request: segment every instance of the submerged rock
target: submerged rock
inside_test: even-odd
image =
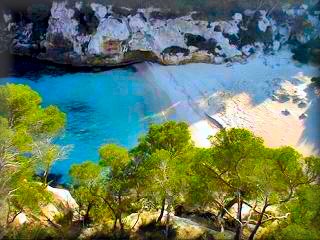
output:
[[[291,114],[289,110],[287,109],[286,109],[282,111],[282,114],[285,116],[289,116]]]
[[[300,115],[299,118],[301,120],[306,119],[308,116],[308,114],[304,113]]]
[[[306,108],[307,107],[307,103],[303,101],[302,101],[298,103],[298,107],[301,108]]]

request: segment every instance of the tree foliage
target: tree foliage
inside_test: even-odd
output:
[[[70,170],[70,175],[72,180],[73,186],[72,192],[79,205],[80,213],[83,217],[83,222],[86,224],[90,223],[90,221],[94,221],[98,222],[99,218],[102,215],[98,213],[104,209],[100,206],[103,205],[102,199],[96,196],[97,193],[100,187],[101,167],[93,162],[85,162],[78,165],[73,165]]]
[[[47,185],[41,185],[35,177],[36,172],[41,169],[49,170],[51,165],[57,158],[59,147],[47,142],[47,140],[57,136],[63,128],[65,123],[65,115],[57,108],[53,106],[42,108],[40,96],[29,87],[22,85],[8,84],[0,87],[0,189],[0,206],[3,211],[1,211],[0,218],[5,220],[0,222],[1,225],[7,226],[11,224],[20,212],[31,212],[34,214],[39,212],[42,205],[51,197],[44,189]],[[47,148],[41,157],[36,153],[40,152],[36,146],[44,145],[45,143]]]
[[[133,196],[132,192],[134,188],[134,179],[132,176],[132,161],[127,150],[125,148],[112,144],[108,144],[103,146],[99,149],[100,159],[98,164],[87,162],[73,166],[70,171],[73,182],[75,196],[79,202],[81,208],[84,212],[84,221],[87,223],[94,220],[98,221],[99,211],[104,210],[104,218],[99,218],[103,222],[106,218],[106,214],[113,219],[113,229],[117,229],[118,226],[122,232],[124,228],[123,218],[130,210]]]
[[[134,148],[131,152],[136,158],[142,159],[147,158],[158,150],[164,150],[168,151],[171,155],[178,155],[184,153],[187,148],[191,146],[191,136],[186,123],[182,122],[177,123],[173,121],[169,121],[162,124],[155,124],[151,125],[149,130],[147,134],[141,137],[140,137],[138,146]]]
[[[257,235],[261,236],[261,227],[267,228],[273,223],[279,221],[284,228],[282,234],[287,237],[292,236],[291,228],[293,224],[301,224],[297,216],[306,210],[299,206],[303,201],[312,203],[318,191],[311,191],[319,181],[319,157],[304,157],[291,147],[269,148],[265,146],[263,140],[246,129],[223,129],[211,138],[212,147],[208,149],[195,148],[192,142],[187,124],[170,121],[159,125],[152,125],[147,133],[139,139],[137,146],[129,152],[124,148],[112,144],[103,146],[99,149],[100,157],[99,164],[87,163],[72,168],[71,172],[78,190],[89,194],[75,195],[87,203],[101,199],[93,204],[101,204],[108,208],[113,218],[115,228],[119,220],[120,229],[123,230],[122,216],[134,211],[132,203],[144,199],[144,204],[138,207],[151,211],[159,209],[158,225],[164,217],[167,231],[170,218],[170,212],[178,206],[186,205],[200,209],[212,209],[216,220],[222,231],[227,227],[227,221],[234,222],[235,239],[254,239]],[[305,219],[311,223],[317,215],[317,207],[305,214]],[[250,209],[247,213],[243,212],[244,206]],[[296,228],[300,235],[307,234]],[[231,210],[236,205],[235,215]],[[313,236],[318,233],[314,232],[308,232]],[[85,168],[91,171],[85,173]]]
[[[165,236],[168,237],[170,214],[178,207],[185,207],[195,212],[210,211],[212,224],[223,231],[227,228],[235,232],[235,239],[316,239],[319,235],[319,206],[320,159],[314,156],[304,157],[291,147],[270,148],[265,146],[264,140],[245,129],[223,129],[210,139],[211,147],[206,149],[194,147],[187,123],[170,121],[162,124],[151,125],[148,132],[139,139],[137,146],[130,150],[114,144],[107,144],[100,147],[98,163],[88,162],[72,166],[70,171],[72,192],[79,205],[79,211],[85,226],[95,223],[110,225],[115,234],[119,228],[119,238],[124,237],[124,231],[131,226],[126,226],[125,217],[132,213],[144,211],[159,211],[157,224],[165,224]],[[35,216],[51,197],[43,188],[48,184],[47,176],[53,163],[65,158],[66,148],[53,144],[52,140],[62,130],[66,117],[55,107],[41,108],[41,97],[27,87],[20,85],[7,85],[0,88],[0,206],[5,214],[1,215],[1,226],[8,227],[20,212],[29,212]],[[43,172],[44,184],[40,184],[34,174],[39,170]]]
[[[312,183],[316,180],[318,165],[318,157],[303,158],[297,151],[290,147],[283,147],[275,149],[271,149],[264,146],[262,139],[255,136],[247,130],[243,129],[221,130],[216,136],[211,138],[212,144],[212,148],[204,154],[199,157],[198,167],[200,171],[195,172],[196,175],[200,174],[199,179],[206,179],[204,185],[205,189],[211,189],[210,193],[214,204],[220,208],[219,216],[221,220],[227,212],[231,216],[228,209],[237,203],[237,216],[232,216],[237,224],[236,233],[236,238],[239,239],[243,238],[243,229],[250,224],[255,226],[249,235],[249,239],[253,239],[261,226],[271,221],[278,219],[287,217],[288,212],[279,217],[276,213],[270,214],[266,214],[270,207],[277,208],[282,208],[294,198],[300,186],[305,186]],[[249,216],[244,217],[242,211],[243,205],[251,206]],[[210,197],[208,200],[208,195],[203,195],[207,203],[210,203]],[[214,193],[220,193],[220,203],[218,198]],[[301,164],[304,160],[305,164]]]
[[[143,193],[151,203],[152,206],[157,209],[160,205],[160,214],[158,220],[159,223],[163,216],[165,208],[169,213],[181,194],[185,189],[182,187],[186,184],[185,180],[189,165],[190,155],[193,151],[193,146],[187,124],[183,122],[177,123],[173,121],[170,121],[160,125],[155,124],[150,126],[148,133],[140,138],[138,144],[131,152],[139,164],[138,173],[141,186],[144,186]]]

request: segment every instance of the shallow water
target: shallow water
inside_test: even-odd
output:
[[[162,120],[153,116],[162,109],[166,101],[163,97],[149,82],[144,79],[132,68],[125,68],[96,73],[68,73],[56,76],[51,74],[45,74],[36,79],[30,79],[30,74],[28,77],[24,76],[0,78],[0,84],[11,83],[20,83],[29,85],[41,95],[43,99],[43,106],[52,105],[57,105],[61,110],[67,114],[67,125],[65,131],[56,141],[60,145],[72,145],[73,148],[69,154],[68,159],[55,163],[52,169],[52,173],[57,174],[62,174],[62,182],[68,181],[68,172],[72,164],[76,163],[80,163],[87,160],[98,161],[98,149],[102,144],[109,143],[116,143],[129,148],[133,147],[137,142],[138,136],[147,130],[149,123]]]

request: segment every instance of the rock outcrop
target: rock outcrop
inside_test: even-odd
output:
[[[190,239],[222,239],[226,240],[230,239],[234,239],[234,233],[230,231],[226,230],[223,232],[213,230],[187,218],[178,217],[171,214],[170,217],[170,226],[175,233],[175,239],[181,239],[185,240]],[[134,213],[126,217],[124,221],[127,227],[131,229],[131,234],[133,239],[142,239],[138,236],[147,236],[151,234],[146,231],[142,230],[144,226],[152,225],[158,217],[159,213],[155,212],[146,212],[139,213]],[[95,237],[99,232],[103,232],[103,226],[99,225],[91,228],[84,229],[78,239],[90,239]],[[165,225],[165,221],[163,218],[163,226]]]
[[[49,203],[41,207],[41,213],[37,216],[37,220],[41,222],[43,225],[51,225],[47,222],[50,222],[56,225],[56,220],[67,215],[71,213],[72,221],[79,221],[80,219],[79,210],[79,206],[68,190],[59,188],[54,188],[47,185],[46,191],[50,193],[52,198]],[[28,213],[22,212],[17,215],[14,222],[15,226],[20,226],[35,221],[34,216],[29,219]]]
[[[242,13],[235,13],[231,19],[213,22],[194,19],[192,14],[185,16],[168,16],[167,18],[159,17],[155,8],[139,9],[135,11],[126,9],[114,11],[112,6],[106,6],[96,3],[61,1],[54,1],[47,11],[40,10],[24,17],[17,18],[15,13],[9,10],[2,13],[1,27],[0,49],[3,50],[7,44],[9,49],[13,54],[27,55],[59,63],[80,66],[112,66],[148,60],[166,64],[179,64],[195,62],[221,63],[227,61],[237,61],[247,57],[258,51],[277,51],[285,44],[289,42],[297,42],[304,43],[319,36],[320,29],[319,16],[319,11],[309,11],[307,5],[290,7],[275,11],[271,14],[264,10],[247,10]]]

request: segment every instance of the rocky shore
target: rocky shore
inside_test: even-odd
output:
[[[0,51],[9,51],[14,54],[29,56],[58,63],[80,66],[117,66],[136,62],[149,61],[170,65],[200,62],[218,64],[233,61],[243,62],[249,56],[258,51],[276,52],[285,44],[303,44],[318,37],[320,32],[319,6],[309,6],[305,4],[283,7],[277,10],[269,9],[248,10],[234,13],[230,19],[213,21],[197,19],[194,11],[184,16],[174,16],[161,14],[159,9],[151,8],[134,10],[126,8],[116,8],[96,3],[61,1],[53,1],[52,5],[45,7],[41,5],[34,6],[21,14],[5,8],[0,15]]]

